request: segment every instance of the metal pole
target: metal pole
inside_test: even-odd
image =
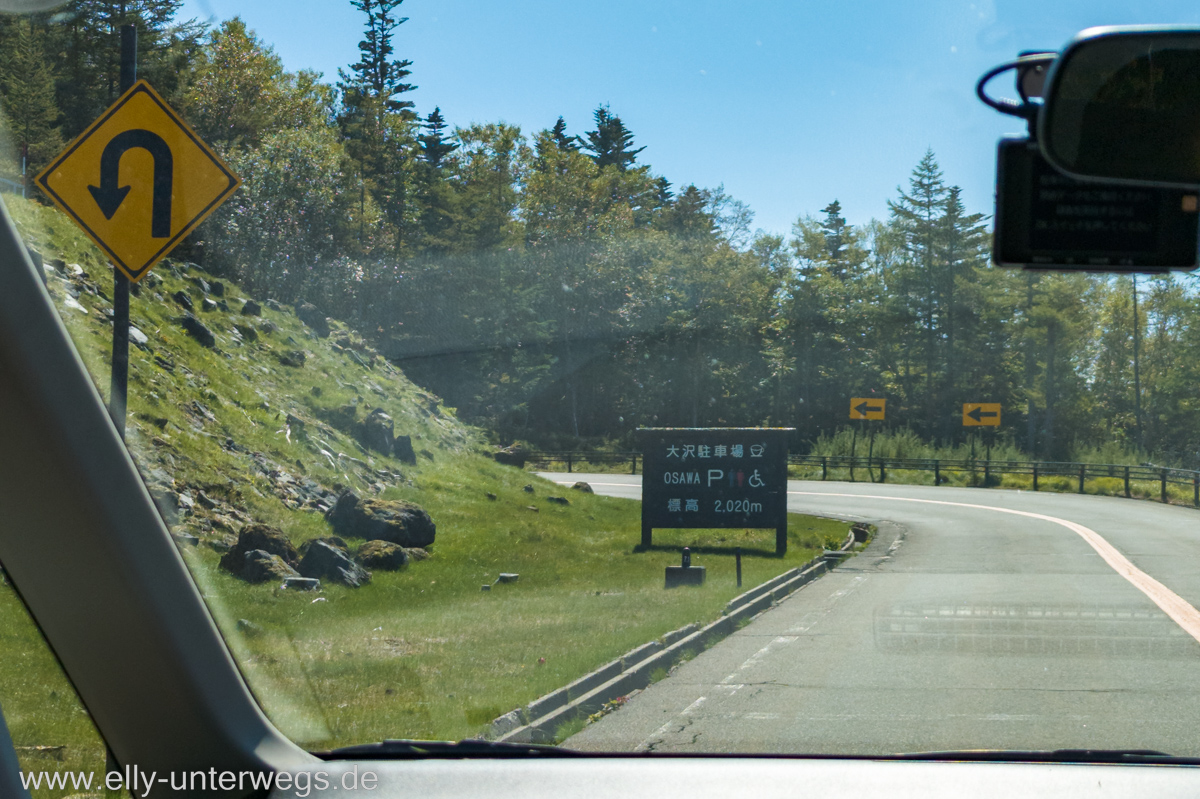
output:
[[[1167,469],[1161,469],[1161,500],[1164,504],[1168,502],[1167,487]]]
[[[1126,498],[1131,498],[1130,477],[1130,468],[1127,464],[1124,468],[1124,494]]]
[[[129,321],[130,281],[120,270],[114,267],[113,332],[109,412],[119,436],[124,440],[125,432],[128,386],[129,358]],[[137,31],[135,25],[123,25],[120,30],[121,45],[120,64],[120,87],[122,94],[136,83],[137,62]]]
[[[1038,464],[1034,462],[1033,466],[1032,479],[1032,488],[1034,492],[1038,491]]]
[[[130,281],[114,264],[113,329],[109,412],[119,437],[125,439],[128,382],[129,318]],[[137,48],[137,33],[135,25],[122,25],[120,32],[120,87],[122,93],[132,87],[136,80]],[[120,770],[120,764],[111,748],[106,745],[106,773]],[[124,19],[124,6],[121,10]]]
[[[1085,484],[1086,464],[1080,464],[1079,477],[1079,489],[1078,493],[1082,494],[1085,493]]]
[[[1142,410],[1140,386],[1140,326],[1138,304],[1138,295],[1137,274],[1132,274],[1133,321],[1134,379],[1135,403],[1135,417],[1139,449],[1144,446],[1142,419]]]

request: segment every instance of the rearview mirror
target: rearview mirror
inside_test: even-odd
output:
[[[1053,166],[1074,177],[1191,188],[1200,186],[1200,28],[1154,27],[1086,29],[1057,59],[1048,76],[1044,103],[1038,118],[1038,136],[1044,156]]]

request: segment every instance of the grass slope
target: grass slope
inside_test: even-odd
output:
[[[790,551],[784,560],[765,554],[774,547],[772,531],[660,534],[664,546],[640,552],[638,503],[570,491],[490,459],[482,436],[370,349],[356,333],[331,320],[332,336],[320,340],[289,309],[264,307],[260,319],[240,314],[246,295],[226,281],[223,309],[203,311],[198,279],[212,278],[178,263],[164,263],[143,283],[131,304],[132,323],[150,338],[145,348],[131,348],[128,443],[175,532],[195,535],[201,543],[180,548],[254,692],[281,731],[304,744],[322,748],[392,737],[461,738],[479,733],[492,718],[548,692],[632,648],[687,623],[713,619],[736,593],[731,547],[744,546],[747,588],[808,559],[816,550],[844,537],[845,524],[793,516]],[[369,586],[353,590],[330,584],[318,596],[245,583],[218,569],[219,550],[251,519],[279,526],[296,544],[332,532],[303,486],[333,491],[351,487],[362,495],[413,501],[428,509],[439,527],[430,557],[399,572],[376,572]],[[68,745],[69,759],[102,762],[102,750],[85,712],[64,698],[71,691],[11,592],[0,592],[0,640],[22,656],[0,658],[0,692],[18,745]],[[108,394],[110,271],[97,251],[55,210],[11,199],[9,209],[32,247],[65,263],[49,279],[49,289],[102,395]],[[345,409],[354,403],[356,419],[379,407],[395,419],[396,433],[411,435],[418,457],[415,466],[364,449],[356,439]],[[710,581],[703,589],[663,590],[663,567],[677,562],[677,545],[707,545],[695,561],[709,566]],[[187,293],[217,340],[212,350],[199,344],[180,328],[179,292]],[[520,573],[520,581],[480,591],[502,571]],[[284,365],[294,351],[304,352],[304,366]],[[569,506],[546,502],[550,494],[569,496]],[[257,341],[243,331],[254,325]]]

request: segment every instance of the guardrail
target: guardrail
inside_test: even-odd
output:
[[[866,472],[867,481],[886,483],[889,471],[909,471],[932,472],[936,486],[948,482],[951,474],[970,474],[968,485],[992,486],[1004,475],[1030,477],[1033,491],[1043,490],[1048,479],[1061,484],[1061,478],[1068,478],[1079,493],[1084,493],[1087,480],[1106,479],[1120,481],[1125,498],[1131,497],[1134,484],[1157,484],[1160,501],[1170,502],[1169,486],[1191,487],[1193,505],[1200,508],[1200,472],[1166,467],[1064,462],[1008,461],[972,459],[923,459],[852,456],[789,455],[789,466],[812,470],[812,479],[828,480],[832,471],[848,470],[850,481],[856,481],[856,473]],[[561,451],[528,453],[528,461],[538,468],[547,470],[558,464],[565,465],[567,472],[598,465],[611,466],[628,464],[629,474],[638,474],[641,453],[634,452]]]

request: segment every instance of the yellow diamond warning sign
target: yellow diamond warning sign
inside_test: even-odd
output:
[[[131,281],[138,281],[238,187],[240,180],[145,81],[139,81],[78,137],[35,180],[45,193],[85,231]]]

